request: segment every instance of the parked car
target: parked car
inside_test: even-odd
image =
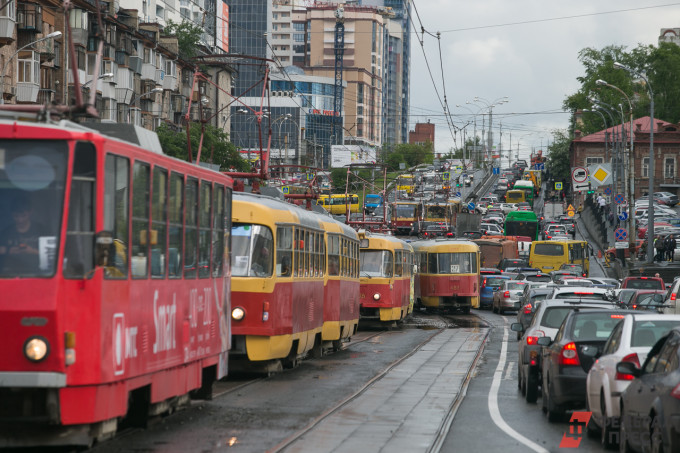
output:
[[[539,301],[529,326],[525,328],[521,323],[513,323],[510,328],[522,335],[518,345],[518,385],[528,402],[536,402],[538,395],[538,390],[541,380],[541,374],[542,346],[538,344],[539,338],[544,337],[551,339],[555,336],[563,321],[570,312],[575,309],[584,310],[610,309],[615,308],[614,304],[602,301],[558,300],[547,299]]]
[[[568,314],[559,329],[553,342],[549,337],[538,338],[538,345],[546,346],[542,353],[542,407],[551,423],[562,419],[567,409],[581,408],[585,407],[587,374],[595,360],[595,356],[601,351],[614,328],[627,312],[623,310],[608,310],[576,310]]]
[[[499,263],[498,267],[501,271],[505,271],[509,267],[527,267],[528,263],[527,260],[515,258],[504,258]]]
[[[662,278],[658,277],[646,277],[643,276],[639,277],[627,277],[623,279],[621,288],[644,289],[653,289],[664,290],[665,288],[664,282]]]
[[[502,284],[494,291],[492,306],[492,311],[495,313],[504,314],[505,310],[515,310],[516,304],[523,290],[524,282],[513,280],[506,280],[500,283]]]
[[[588,373],[586,384],[587,395],[587,406],[592,413],[592,417],[587,429],[592,433],[600,432],[602,445],[606,448],[618,442],[618,437],[614,433],[620,424],[620,396],[630,384],[633,376],[617,372],[616,365],[620,362],[627,362],[635,364],[638,368],[644,363],[650,350],[658,340],[668,334],[671,329],[680,325],[680,315],[638,314],[628,314],[617,324],[603,348],[601,355],[596,356],[597,360]]]
[[[680,400],[677,395],[680,391],[678,384],[680,380],[680,347],[680,328],[674,328],[669,334],[663,337],[653,346],[641,368],[630,362],[619,362],[616,366],[617,373],[633,375],[633,379],[621,396],[620,411],[621,420],[619,441],[621,451],[664,451],[671,452],[680,451],[676,420],[680,419]]]
[[[492,274],[481,277],[482,283],[480,286],[480,309],[488,308],[492,307],[493,303],[494,293],[500,286],[502,282],[506,280],[510,280],[510,276],[500,275],[495,275]]]
[[[677,205],[679,201],[678,196],[669,192],[656,192],[652,195],[654,195],[654,200],[665,205],[673,207],[673,206]]]

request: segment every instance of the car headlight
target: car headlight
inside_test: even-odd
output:
[[[245,311],[240,307],[235,307],[232,311],[232,319],[239,321],[243,319],[245,315]]]
[[[373,296],[374,300],[376,301],[380,300],[380,296],[381,297],[379,293],[375,293]]]
[[[35,362],[39,362],[43,360],[48,355],[49,351],[49,344],[45,338],[36,336],[30,338],[25,342],[24,347],[24,353],[26,357],[31,361]]]

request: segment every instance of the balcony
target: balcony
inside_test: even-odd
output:
[[[35,83],[27,82],[17,82],[17,92],[16,99],[17,103],[36,103],[37,101],[40,88],[39,84]]]
[[[12,1],[0,10],[0,46],[14,42],[14,32],[16,25],[16,19],[15,2]]]
[[[16,23],[18,31],[37,33],[41,32],[42,20],[42,16],[41,7],[37,5],[24,4],[17,7],[17,18]]]
[[[162,81],[162,86],[164,90],[168,90],[175,91],[177,88],[177,77],[175,76],[169,75],[165,75]]]
[[[54,101],[55,97],[55,90],[43,88],[39,90],[37,99],[37,103],[43,105],[51,104]]]
[[[151,80],[156,81],[156,66],[150,63],[142,63],[142,80]]]
[[[43,63],[52,62],[55,58],[57,53],[55,47],[55,43],[53,39],[47,39],[36,44],[36,50],[40,55],[40,62]]]

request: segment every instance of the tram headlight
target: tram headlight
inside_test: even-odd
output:
[[[379,294],[381,293],[376,293],[373,295],[373,299],[376,301],[380,300],[381,295]]]
[[[24,347],[24,354],[30,361],[35,362],[39,362],[43,360],[48,355],[49,351],[49,344],[45,338],[36,336],[30,338],[25,342]]]
[[[232,311],[232,319],[239,321],[243,319],[245,315],[245,311],[240,307],[235,307]]]

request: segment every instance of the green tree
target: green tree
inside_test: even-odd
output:
[[[571,176],[570,150],[571,140],[570,136],[564,131],[560,130],[553,131],[553,142],[548,147],[547,168],[553,180],[558,181],[569,181]]]
[[[203,140],[201,155],[201,161],[220,165],[221,171],[226,171],[232,168],[238,171],[250,171],[250,164],[241,157],[235,145],[229,141],[228,135],[221,129],[206,124]],[[188,160],[187,139],[186,130],[176,131],[172,129],[166,124],[161,124],[156,130],[164,153],[182,160]],[[190,129],[192,157],[195,161],[201,134],[201,125],[195,122]]]
[[[191,22],[184,20],[180,23],[176,23],[171,20],[168,20],[168,25],[164,28],[164,34],[173,35],[177,37],[179,54],[183,59],[188,60],[193,57],[197,56],[201,37],[204,31],[200,26],[196,25]]]
[[[347,168],[335,168],[331,170],[331,190],[335,193],[344,193],[347,181]]]

